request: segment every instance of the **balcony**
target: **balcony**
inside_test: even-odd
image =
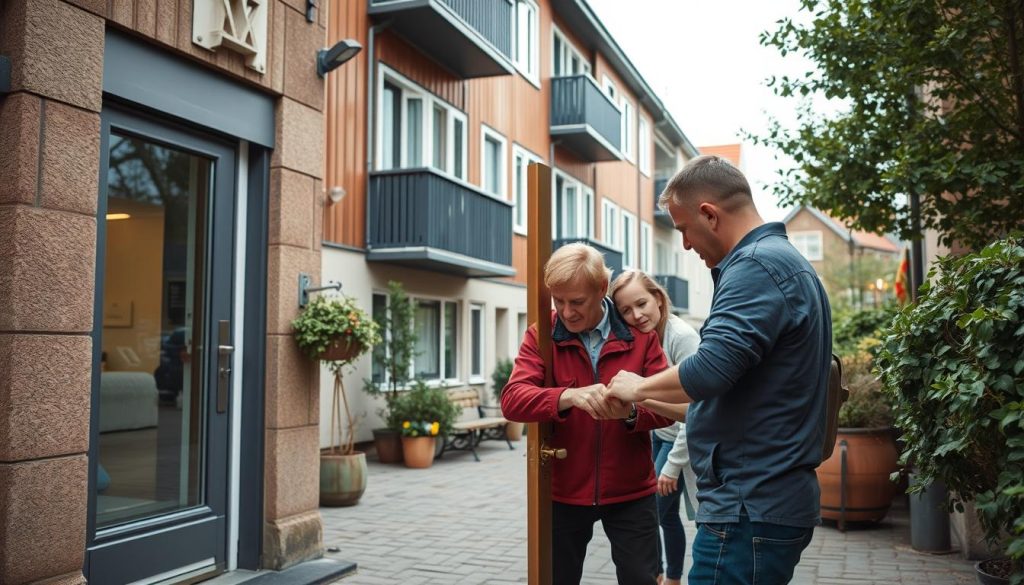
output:
[[[574,152],[585,160],[591,162],[622,160],[622,154],[618,151],[621,140],[621,115],[617,107],[598,87],[590,77],[583,75],[552,78],[551,137],[560,141],[562,146]]]
[[[661,209],[658,205],[658,201],[661,194],[667,185],[669,179],[657,179],[654,183],[654,208],[655,222],[659,225],[670,229],[674,229],[674,223],[668,212]]]
[[[515,274],[512,264],[512,207],[510,203],[497,199],[470,185],[444,175],[433,169],[417,168],[376,172],[371,174],[367,234],[367,261],[386,262],[467,277],[510,276]]]
[[[510,75],[515,72],[510,59],[512,52],[513,6],[508,0],[369,0],[368,14],[378,21],[390,21],[390,28],[444,67],[461,78],[472,78]]]
[[[622,272],[623,262],[623,257],[622,252],[612,249],[590,238],[578,238],[562,238],[553,240],[552,245],[552,252],[567,244],[575,242],[581,242],[589,245],[595,248],[603,254],[606,266],[612,270],[612,279]]]
[[[675,311],[680,312],[688,312],[689,306],[688,281],[675,275],[655,275],[655,280],[666,290]]]

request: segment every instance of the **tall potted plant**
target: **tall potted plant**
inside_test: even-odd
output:
[[[374,316],[383,336],[383,342],[374,351],[373,360],[380,365],[385,377],[384,381],[364,380],[363,389],[368,395],[384,398],[384,406],[378,411],[387,426],[373,430],[375,446],[380,461],[384,463],[397,463],[403,461],[400,423],[393,414],[394,406],[399,396],[399,390],[408,384],[413,359],[415,355],[416,335],[413,328],[414,308],[401,283],[389,280],[388,302],[386,310]]]
[[[357,422],[349,407],[344,386],[343,370],[380,341],[377,324],[348,297],[318,297],[310,303],[292,324],[296,341],[302,352],[312,359],[326,362],[334,378],[331,413],[331,434],[330,447],[320,453],[320,505],[335,506],[353,505],[358,502],[366,487],[366,466],[365,453],[354,450],[354,444]]]
[[[500,406],[501,394],[511,375],[515,363],[510,359],[506,358],[498,361],[491,375],[494,396],[497,404]],[[519,441],[522,435],[524,424],[520,422],[509,421],[505,427],[506,436],[511,441]]]
[[[950,490],[950,506],[962,511],[965,502],[973,501],[988,538],[1007,558],[980,562],[976,567],[981,583],[1024,582],[1024,443],[1024,346],[1020,341],[1024,333],[1024,236],[1018,232],[973,254],[940,259],[922,288],[919,302],[899,312],[877,358],[885,391],[893,400],[896,422],[905,445],[904,458],[914,462],[916,473],[911,492],[938,480]]]

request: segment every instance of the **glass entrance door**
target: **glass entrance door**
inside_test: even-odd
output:
[[[234,146],[211,136],[111,107],[103,111],[99,241],[94,346],[97,357],[93,388],[89,539],[85,576],[92,582],[117,583],[192,577],[221,571],[225,568],[228,465],[228,399],[231,383],[232,249],[236,167]]]

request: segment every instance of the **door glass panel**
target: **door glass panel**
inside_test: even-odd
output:
[[[99,461],[97,477],[97,528],[102,528],[202,505],[204,424],[206,397],[203,318],[206,287],[207,210],[214,169],[211,160],[114,132],[110,133],[105,268],[103,287],[99,421]]]

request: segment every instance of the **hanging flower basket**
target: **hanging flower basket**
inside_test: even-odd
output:
[[[366,348],[363,344],[349,340],[339,339],[330,344],[326,349],[319,354],[318,359],[321,361],[334,361],[349,362],[361,355],[365,352]]]

